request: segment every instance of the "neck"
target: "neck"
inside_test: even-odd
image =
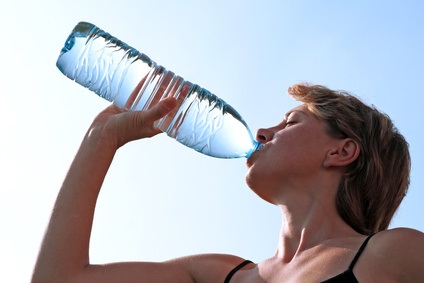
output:
[[[348,225],[347,225],[339,215],[337,211],[334,199],[327,194],[325,198],[318,199],[313,197],[304,197],[297,200],[291,200],[289,204],[279,204],[281,210],[283,223],[280,232],[280,238],[277,250],[276,257],[285,262],[289,262],[298,254],[332,238],[353,236],[358,234]]]

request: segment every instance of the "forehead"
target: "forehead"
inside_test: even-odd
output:
[[[295,113],[299,113],[304,115],[308,115],[311,114],[311,113],[306,104],[302,104],[290,110],[285,114],[285,118],[286,118],[291,115],[289,114]]]
[[[287,112],[284,118],[286,121],[292,113],[304,117],[304,119],[313,120],[316,122],[327,124],[324,120],[323,120],[310,109],[310,105],[309,105],[306,103],[305,103],[294,108]]]

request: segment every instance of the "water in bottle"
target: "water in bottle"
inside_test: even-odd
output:
[[[139,110],[147,110],[165,97],[172,96],[176,98],[178,102],[176,109],[157,122],[156,126],[168,135],[185,145],[207,155],[220,158],[229,158],[248,157],[261,146],[253,138],[251,132],[243,119],[237,111],[224,101],[204,88],[186,81],[172,72],[157,64],[145,55],[92,24],[85,22],[80,22],[68,37],[57,61],[57,66],[64,75],[93,91],[100,96],[118,106],[130,111]]]

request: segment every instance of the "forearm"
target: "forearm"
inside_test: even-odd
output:
[[[66,277],[71,278],[83,270],[89,263],[89,242],[96,201],[105,176],[111,163],[116,150],[105,141],[97,131],[91,131],[84,139],[79,149],[64,181],[56,201],[35,268],[33,282],[44,281],[63,282]]]
[[[117,149],[128,142],[154,136],[162,131],[154,127],[154,122],[163,117],[176,107],[176,99],[168,98],[163,100],[149,110],[129,112],[117,107],[112,104],[98,115],[93,122],[78,151],[65,179],[56,201],[49,225],[47,229],[33,275],[33,282],[68,282],[87,274],[87,267],[89,263],[89,243],[95,207],[98,195],[104,179]]]

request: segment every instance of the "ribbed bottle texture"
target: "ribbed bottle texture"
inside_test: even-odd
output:
[[[189,82],[160,66],[145,55],[90,23],[80,22],[73,30],[62,49],[56,65],[64,75],[93,91],[100,96],[118,106],[131,111],[148,109],[165,97],[172,96],[176,98],[178,102],[177,109],[157,122],[157,126],[169,136],[187,146],[207,155],[222,158],[230,158],[247,157],[259,147],[259,143],[253,139],[251,132],[243,119],[234,108],[207,90]]]

